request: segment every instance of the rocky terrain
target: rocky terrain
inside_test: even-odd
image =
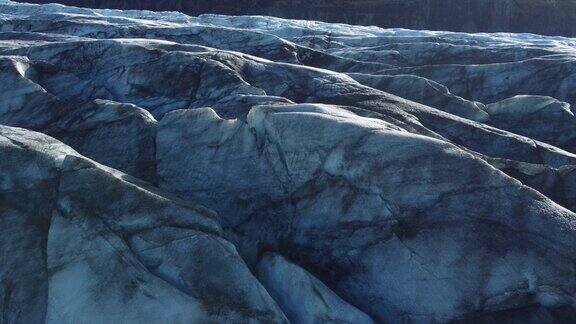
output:
[[[389,28],[403,28],[469,32],[501,32],[534,33],[549,35],[576,36],[576,25],[573,20],[576,15],[576,0],[160,0],[18,0],[23,2],[44,3],[57,3],[94,8],[133,9],[145,10],[178,11],[193,15],[207,14],[248,15],[265,15],[285,18],[315,20],[342,23],[379,26]]]
[[[180,13],[83,9],[58,5],[32,5],[0,0],[0,318],[2,323],[482,323],[570,323],[576,321],[576,115],[576,40],[525,34],[473,34],[386,29],[264,17],[188,16]]]

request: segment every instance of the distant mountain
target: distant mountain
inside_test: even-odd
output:
[[[137,9],[180,11],[192,15],[207,13],[215,13],[235,15],[270,15],[285,18],[307,19],[354,24],[373,25],[384,27],[400,27],[414,29],[423,29],[474,32],[525,32],[549,35],[576,36],[576,25],[574,21],[576,14],[576,0],[319,0],[315,1],[301,0],[166,0],[162,1],[152,0],[29,0],[24,2],[45,3],[56,2],[68,5],[98,8]]]

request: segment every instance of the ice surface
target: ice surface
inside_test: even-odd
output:
[[[576,73],[576,40],[527,34],[476,34],[390,29],[254,16],[237,17],[213,15],[190,17],[179,13],[84,9],[53,5],[32,5],[0,0],[0,143],[0,313],[7,322],[197,322],[300,323],[323,322],[423,322],[482,321],[557,322],[574,320],[576,221],[576,123],[574,116]]]

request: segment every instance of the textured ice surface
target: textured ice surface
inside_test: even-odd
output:
[[[6,322],[298,322],[507,322],[574,322],[576,223],[576,124],[573,107],[576,102],[576,40],[527,34],[473,34],[387,29],[265,17],[187,16],[179,13],[81,9],[55,5],[29,5],[0,0],[0,229],[0,313]]]

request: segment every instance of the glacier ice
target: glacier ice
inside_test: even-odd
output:
[[[576,121],[574,117],[576,74],[576,40],[519,33],[473,34],[381,28],[252,16],[236,17],[213,15],[190,17],[179,13],[84,9],[55,5],[33,5],[0,0],[0,285],[0,313],[6,322],[245,322],[249,323],[374,322],[570,322],[575,320],[576,268]]]

